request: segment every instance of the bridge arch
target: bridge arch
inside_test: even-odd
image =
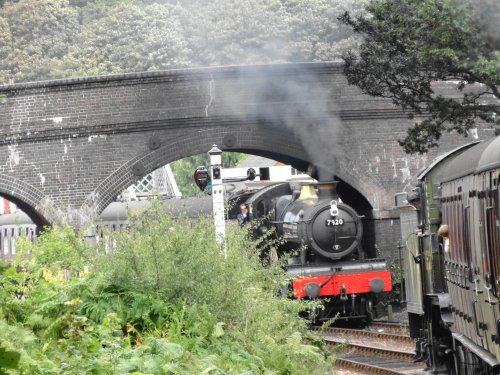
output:
[[[0,174],[0,195],[12,202],[20,209],[27,214],[34,223],[40,228],[51,223],[56,218],[50,204],[50,198],[37,188],[36,187],[21,180],[4,174]]]
[[[159,134],[152,148],[129,160],[114,171],[104,179],[85,202],[85,206],[88,211],[98,215],[126,188],[141,178],[166,164],[182,158],[207,152],[216,143],[223,151],[242,152],[267,157],[291,165],[299,170],[306,171],[312,166],[314,162],[299,139],[283,137],[283,130],[272,127],[260,126],[232,127],[224,126],[215,132],[209,131],[200,131],[197,137],[187,136],[180,136],[163,143]],[[373,208],[374,191],[384,192],[379,183],[368,176],[359,176],[353,168],[354,162],[345,157],[333,156],[330,165],[322,164],[323,171],[333,178],[337,178],[350,187],[346,188],[356,197],[359,204],[368,209]]]

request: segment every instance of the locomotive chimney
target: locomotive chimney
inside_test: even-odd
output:
[[[339,181],[332,181],[328,182],[317,182],[319,200],[320,199],[338,199],[338,195],[337,194],[336,189],[338,182]]]
[[[318,197],[314,188],[314,185],[308,184],[306,185],[302,185],[300,190],[300,194],[297,200],[313,199],[317,199]]]

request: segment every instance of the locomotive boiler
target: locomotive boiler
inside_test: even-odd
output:
[[[373,304],[378,293],[392,291],[391,274],[384,260],[367,257],[362,247],[363,227],[363,218],[351,207],[343,203],[336,191],[337,182],[295,184],[287,182],[268,185],[254,193],[237,198],[239,204],[244,201],[248,206],[250,213],[250,220],[255,223],[256,235],[265,235],[272,228],[276,237],[282,240],[278,250],[278,256],[287,256],[286,270],[291,279],[290,290],[294,298],[322,299],[324,308],[316,311],[316,320],[326,320],[339,314],[339,318],[371,320],[373,316]]]

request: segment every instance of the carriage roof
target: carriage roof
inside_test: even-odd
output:
[[[483,142],[474,142],[457,148],[440,157],[427,168],[418,175],[418,179],[422,180],[431,174],[434,183],[441,183],[457,179],[470,174],[477,174],[489,169],[500,167],[500,136]]]
[[[181,213],[190,218],[195,218],[212,213],[212,198],[209,196],[203,196],[199,197],[179,198],[167,199],[163,201],[166,211],[171,213],[175,217],[179,216]],[[129,211],[141,211],[147,208],[152,203],[146,199],[142,201],[120,202],[113,202],[102,212],[97,221],[98,223],[121,222],[127,220]],[[0,215],[0,226],[9,226],[30,225],[34,222],[22,211],[18,210],[15,213]]]
[[[173,198],[165,200],[163,202],[165,209],[175,217],[184,214],[188,217],[195,218],[201,215],[206,215],[212,213],[212,198],[209,196],[203,196],[201,197],[177,198]],[[127,219],[129,211],[141,211],[147,208],[152,202],[145,200],[144,201],[118,202],[111,203],[100,215],[98,221],[103,222],[125,221]]]

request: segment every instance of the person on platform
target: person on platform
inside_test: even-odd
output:
[[[237,219],[241,228],[242,227],[248,222],[248,215],[249,209],[248,211],[248,206],[246,203],[242,203],[241,205],[240,203],[240,211],[237,216]]]

